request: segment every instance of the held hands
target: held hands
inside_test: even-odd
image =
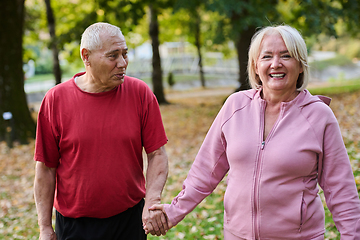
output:
[[[160,204],[156,204],[154,205],[148,209],[149,215],[148,214],[149,217],[145,219],[144,217],[143,222],[143,227],[145,231],[146,234],[150,234],[158,236],[163,235],[165,235],[168,230],[173,227],[173,226],[169,220],[164,210],[164,205]]]

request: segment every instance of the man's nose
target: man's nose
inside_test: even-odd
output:
[[[124,56],[121,55],[118,59],[117,63],[117,67],[120,68],[126,67],[128,63]]]

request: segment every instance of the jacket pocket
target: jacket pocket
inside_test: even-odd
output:
[[[299,232],[301,232],[302,228],[303,225],[306,219],[307,205],[304,199],[304,190],[301,195],[301,202],[300,213],[300,217]]]
[[[354,240],[360,240],[360,221],[359,219],[355,225],[355,230],[354,234],[355,236]]]

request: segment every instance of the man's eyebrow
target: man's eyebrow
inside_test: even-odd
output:
[[[104,53],[107,55],[112,54],[118,52],[123,52],[123,51],[127,52],[128,50],[128,48],[123,48],[125,49],[117,49]]]
[[[115,53],[119,51],[118,49],[114,49],[116,50],[109,51],[105,53],[107,55]]]

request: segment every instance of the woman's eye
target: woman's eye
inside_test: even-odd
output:
[[[292,57],[289,55],[283,55],[282,58],[286,58],[287,59]]]

